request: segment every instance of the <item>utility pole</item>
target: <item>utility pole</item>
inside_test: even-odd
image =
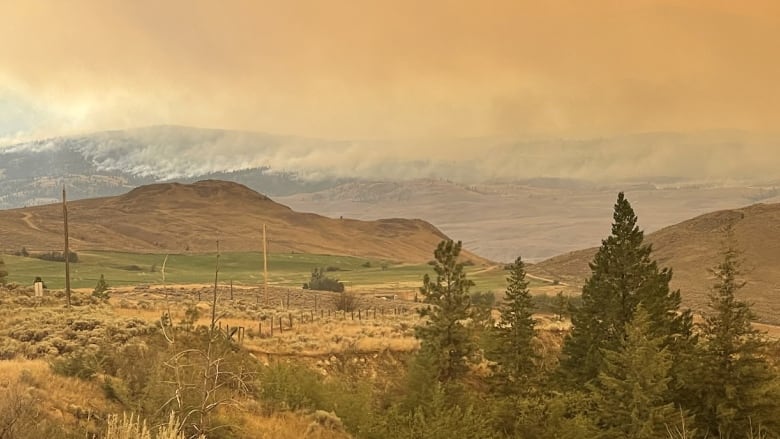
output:
[[[215,275],[214,288],[214,292],[212,308],[211,328],[211,332],[213,336],[213,334],[215,329],[216,321],[217,291],[218,293],[218,283],[219,263],[220,259],[219,240],[217,240],[216,243],[217,247],[216,264]]]
[[[71,309],[70,271],[69,262],[70,258],[68,228],[68,216],[65,186],[63,184],[62,199],[64,223],[64,248],[65,270],[65,286],[67,301],[67,308]]]
[[[263,245],[264,267],[264,291],[265,303],[267,306],[269,302],[268,289],[268,279],[267,256],[267,249],[266,230],[266,226],[267,225],[263,224]]]

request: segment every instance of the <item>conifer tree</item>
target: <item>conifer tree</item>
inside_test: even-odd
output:
[[[663,337],[653,335],[651,317],[640,303],[635,311],[633,319],[625,328],[626,337],[617,350],[603,350],[603,366],[597,378],[591,387],[597,408],[598,425],[605,433],[600,437],[609,438],[650,439],[667,437],[667,427],[680,423],[680,414],[670,400],[669,386],[671,381],[670,374],[672,363],[672,356],[668,349],[663,347],[664,342]]]
[[[736,295],[745,284],[738,279],[740,262],[737,250],[730,242],[723,254],[723,259],[712,271],[716,279],[709,298],[709,311],[705,313],[704,320],[700,327],[702,339],[699,355],[701,366],[697,373],[700,379],[698,391],[699,403],[696,409],[697,420],[701,429],[717,437],[736,437],[760,426],[765,428],[778,426],[776,419],[780,405],[776,387],[770,386],[777,377],[765,358],[767,342],[760,332],[751,326],[751,321],[754,317],[749,304],[737,299]]]
[[[421,342],[420,355],[430,355],[440,382],[444,383],[452,381],[463,376],[467,370],[467,362],[476,349],[471,334],[464,322],[469,316],[470,302],[468,291],[475,284],[466,278],[462,263],[457,262],[462,246],[460,241],[445,240],[440,243],[434,253],[435,259],[433,267],[437,277],[433,281],[429,275],[425,274],[420,292],[427,307],[420,310],[421,316],[428,317],[427,321],[416,329],[416,336]]]
[[[102,273],[101,275],[94,289],[93,288],[92,296],[104,300],[108,300],[109,296],[108,292],[109,286],[105,280],[104,276]]]
[[[643,303],[649,316],[651,332],[656,335],[665,337],[665,344],[677,343],[681,340],[687,340],[691,332],[691,317],[689,312],[678,313],[680,302],[680,291],[670,291],[669,284],[673,272],[666,268],[660,269],[651,257],[651,246],[643,243],[644,235],[637,225],[637,218],[629,202],[621,191],[614,207],[612,233],[602,243],[590,265],[591,274],[582,289],[582,305],[573,311],[571,317],[573,328],[563,347],[563,357],[560,370],[565,380],[571,385],[581,386],[597,377],[603,363],[602,350],[617,350],[625,338],[625,327],[632,319],[638,303]]]
[[[510,273],[507,279],[508,284],[503,302],[500,308],[500,319],[498,325],[494,330],[493,342],[496,346],[487,353],[488,359],[495,362],[495,374],[502,382],[503,389],[509,392],[516,393],[522,391],[521,386],[527,384],[534,374],[537,356],[532,343],[535,335],[535,321],[532,315],[533,309],[533,302],[528,287],[524,263],[519,256],[510,267]]]

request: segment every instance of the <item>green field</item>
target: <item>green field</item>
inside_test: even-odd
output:
[[[381,285],[386,289],[412,289],[421,284],[423,275],[427,273],[433,274],[432,268],[425,264],[414,265],[345,256],[321,255],[290,253],[269,253],[269,284],[284,286],[300,286],[309,280],[311,271],[315,268],[338,268],[326,274],[344,282],[348,289]],[[162,282],[161,269],[165,255],[94,251],[78,252],[79,262],[71,264],[71,284],[73,288],[93,288],[102,273],[111,286],[122,286],[142,284],[158,284]],[[176,254],[168,257],[165,270],[166,282],[174,284],[213,284],[216,259],[216,254]],[[10,281],[23,285],[31,285],[36,276],[40,276],[49,288],[58,289],[64,287],[64,263],[44,261],[36,258],[3,255]],[[263,255],[258,252],[235,252],[220,254],[220,284],[232,281],[237,285],[261,285],[263,281]],[[475,291],[504,291],[506,273],[499,268],[485,271],[483,267],[467,267],[470,277],[476,284]]]

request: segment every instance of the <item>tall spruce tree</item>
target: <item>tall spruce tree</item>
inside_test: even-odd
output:
[[[430,356],[440,382],[445,383],[455,380],[463,376],[467,370],[467,362],[476,349],[471,332],[463,323],[469,316],[470,305],[469,288],[475,284],[466,277],[463,264],[457,261],[463,244],[459,241],[445,240],[440,243],[434,253],[435,258],[433,268],[436,274],[435,281],[425,274],[420,292],[427,307],[420,310],[420,315],[428,318],[424,324],[416,328],[416,336],[421,342],[420,355]]]
[[[668,349],[663,347],[664,338],[653,335],[651,318],[641,303],[636,310],[632,321],[625,326],[626,337],[618,350],[603,350],[603,367],[594,383],[590,386],[597,409],[598,426],[604,431],[600,437],[607,438],[651,439],[667,437],[667,428],[675,432],[673,427],[681,421],[680,414],[670,399],[669,386],[671,382],[670,373],[672,365],[672,356]]]
[[[723,254],[723,260],[711,271],[717,279],[711,290],[708,309],[700,326],[702,341],[699,347],[700,368],[697,372],[699,377],[697,394],[699,401],[695,409],[699,428],[712,436],[725,438],[742,437],[749,431],[758,427],[774,429],[773,434],[779,434],[777,417],[780,412],[777,387],[772,385],[777,377],[766,360],[767,340],[750,324],[754,316],[748,303],[738,300],[736,296],[745,283],[738,279],[740,272],[739,255],[733,244],[729,227],[727,247]]]
[[[535,374],[537,354],[533,346],[536,322],[532,315],[533,309],[533,301],[528,288],[524,263],[519,256],[510,267],[508,283],[503,302],[500,307],[500,319],[498,325],[493,331],[492,341],[495,346],[486,352],[487,358],[495,363],[494,371],[495,375],[501,382],[500,389],[510,393],[521,393],[523,385],[528,384]]]
[[[651,257],[651,246],[643,243],[644,235],[637,225],[637,218],[629,202],[621,191],[614,207],[612,233],[602,243],[590,265],[591,274],[582,289],[582,305],[572,311],[573,329],[565,341],[560,371],[565,381],[574,386],[581,386],[595,379],[602,368],[604,350],[617,350],[626,337],[626,325],[631,321],[639,303],[643,304],[649,316],[651,330],[654,335],[664,337],[664,344],[678,344],[680,340],[687,340],[691,333],[691,312],[679,312],[680,298],[679,291],[671,291],[668,285],[673,273],[667,268],[660,269]]]

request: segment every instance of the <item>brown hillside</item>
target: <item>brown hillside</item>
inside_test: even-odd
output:
[[[269,251],[349,255],[379,258],[408,262],[423,262],[431,259],[436,244],[447,237],[428,222],[416,219],[386,219],[371,221],[329,218],[314,214],[296,212],[238,183],[211,180],[188,184],[168,183],[143,186],[120,196],[68,202],[71,245],[74,250],[89,249],[141,252],[214,252],[217,238],[223,251],[262,250],[262,224],[267,224]],[[63,247],[61,204],[0,211],[0,249],[17,250],[23,246],[33,250],[59,250]],[[471,253],[464,256],[479,262],[484,261]]]
[[[724,227],[732,222],[738,248],[742,251],[744,279],[747,283],[742,291],[743,298],[755,304],[753,309],[762,320],[780,323],[780,204],[757,204],[745,208],[719,211],[703,215],[660,230],[647,236],[646,241],[653,244],[653,254],[661,266],[671,267],[674,272],[672,286],[681,290],[685,305],[699,311],[706,305],[707,295],[713,279],[708,270],[720,261],[724,238]],[[591,273],[588,266],[596,251],[595,247],[558,256],[535,265],[531,271],[538,275],[544,275],[579,284]]]

